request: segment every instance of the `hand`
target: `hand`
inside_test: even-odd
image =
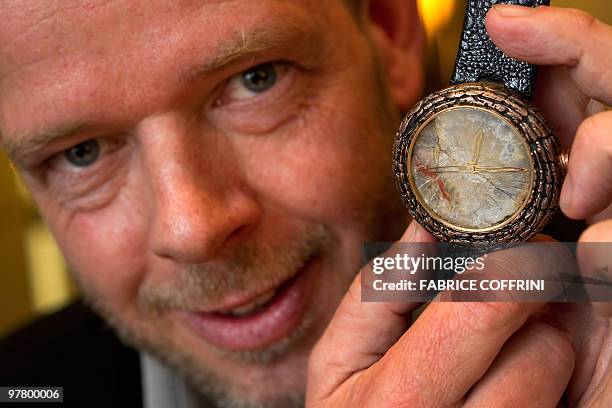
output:
[[[557,406],[574,367],[574,352],[569,340],[551,325],[537,322],[526,323],[528,318],[545,307],[542,303],[530,302],[468,303],[432,302],[411,327],[411,312],[420,305],[407,302],[361,303],[361,272],[352,285],[310,358],[306,405],[310,408],[378,407],[487,406]],[[532,270],[542,252],[528,256],[522,251],[509,256],[503,264],[517,270]],[[403,242],[434,242],[433,238],[413,221],[402,239]],[[503,269],[498,262],[486,275],[500,273]]]
[[[512,405],[529,404],[552,406],[557,404],[573,363],[573,351],[555,329],[540,323],[524,325],[528,315],[535,313],[537,304],[433,303],[409,329],[409,314],[418,305],[403,303],[361,304],[358,277],[311,357],[307,401],[309,407],[378,406]],[[610,114],[603,106],[612,102],[612,29],[581,12],[551,8],[528,9],[496,6],[488,18],[487,27],[493,41],[511,56],[548,67],[541,70],[536,103],[552,122],[565,146],[573,145],[568,176],[564,185],[561,200],[562,209],[571,218],[589,218],[591,224],[580,240],[612,242],[610,221],[612,186],[611,144],[606,130],[612,128]],[[609,304],[597,305],[603,316],[599,316],[587,305],[559,304],[545,306],[537,312],[539,321],[553,321],[569,333],[582,332],[582,337],[573,337],[576,365],[563,399],[570,406],[609,406],[611,401],[610,357],[612,353],[612,339]],[[592,254],[579,250],[580,270],[586,274],[611,255],[607,252]],[[410,240],[417,241],[432,239],[415,225]]]
[[[609,130],[612,126],[612,111],[607,110],[606,105],[612,105],[612,27],[605,25],[582,11],[549,7],[530,8],[521,6],[500,6],[493,7],[487,18],[487,30],[493,42],[509,56],[543,66],[540,70],[535,103],[551,122],[563,146],[572,149],[568,172],[563,187],[560,204],[563,211],[568,217],[575,219],[589,218],[593,221],[608,219],[612,216],[612,143]]]
[[[535,103],[552,123],[564,147],[571,147],[570,160],[560,199],[561,210],[570,218],[587,220],[590,226],[581,236],[580,242],[612,242],[612,112],[604,106],[612,104],[612,28],[581,11],[548,7],[531,8],[501,5],[493,7],[487,18],[487,31],[495,44],[512,57],[543,66],[540,71]],[[594,406],[612,406],[612,374],[610,366],[612,351],[612,304],[597,304],[601,317],[590,314],[589,329],[577,350],[577,367],[568,391],[569,405]],[[590,276],[603,265],[610,265],[610,243],[598,251],[588,251],[594,246],[580,246],[578,253],[580,272]]]

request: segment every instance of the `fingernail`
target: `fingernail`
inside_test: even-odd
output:
[[[570,175],[568,174],[565,179],[563,184],[561,193],[559,201],[560,206],[562,211],[565,212],[570,208],[572,199],[573,185]]]
[[[415,220],[413,219],[410,223],[408,227],[401,238],[400,237],[400,241],[405,242],[411,242],[414,240],[416,233],[416,228],[417,224]]]
[[[536,9],[528,6],[498,4],[493,6],[492,9],[496,12],[503,17],[525,17],[535,13]]]

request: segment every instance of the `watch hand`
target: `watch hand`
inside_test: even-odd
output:
[[[474,146],[474,153],[472,159],[469,163],[471,165],[476,165],[478,162],[480,155],[481,148],[483,140],[483,134],[482,130],[479,130],[477,135],[476,136]]]
[[[475,165],[475,169],[478,173],[478,171],[483,172],[527,172],[528,170],[527,168],[523,168],[506,166],[488,166],[484,165],[480,166],[479,165]]]
[[[434,119],[433,125],[436,138],[436,144],[435,144],[433,153],[434,163],[438,163],[439,161],[439,157],[441,149],[440,142],[440,138],[437,124],[435,120]]]
[[[429,169],[439,172],[437,173],[452,173],[457,172],[461,173],[463,172],[467,173],[474,172],[476,166],[472,165],[457,165],[453,166],[447,166],[433,167]]]
[[[493,173],[498,172],[527,172],[529,169],[524,168],[505,166],[497,166],[475,165],[470,164],[466,165],[444,166],[430,168],[431,170],[435,170],[439,173],[468,173],[491,172]]]

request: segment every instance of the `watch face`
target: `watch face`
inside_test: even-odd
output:
[[[534,167],[530,153],[530,149],[521,133],[508,121],[498,114],[481,108],[469,106],[460,106],[444,110],[434,115],[417,130],[409,149],[409,179],[417,198],[432,216],[442,222],[459,230],[472,231],[484,231],[496,228],[509,222],[524,208],[530,197],[534,180]]]

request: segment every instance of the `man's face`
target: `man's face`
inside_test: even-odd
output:
[[[391,178],[390,152],[397,115],[393,114],[369,40],[340,2],[309,1],[74,1],[25,8],[20,1],[5,1],[0,33],[0,128],[3,138],[87,297],[126,339],[184,372],[202,390],[234,401],[283,405],[304,392],[306,358],[359,267],[363,240],[393,240],[406,225]]]

